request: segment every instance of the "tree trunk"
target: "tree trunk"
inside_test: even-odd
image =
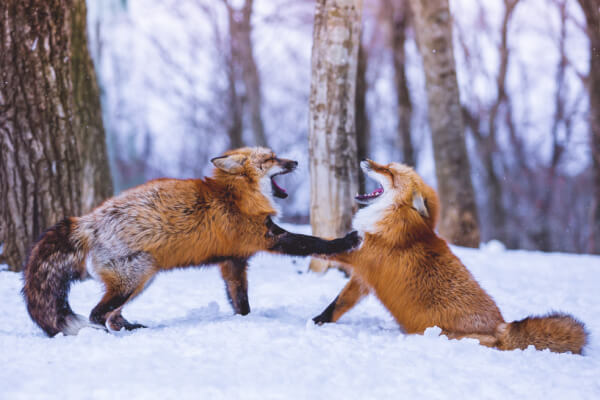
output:
[[[472,247],[477,247],[480,239],[475,198],[470,173],[470,165],[466,147],[452,42],[452,20],[447,0],[409,0],[414,14],[416,31],[425,72],[428,103],[429,124],[431,130],[436,168],[436,174],[442,214],[439,229],[441,235],[454,244]]]
[[[228,12],[229,19],[230,45],[232,49],[232,61],[235,65],[235,69],[239,68],[241,73],[241,80],[245,89],[245,98],[248,109],[251,127],[256,146],[268,146],[261,112],[262,108],[262,98],[260,78],[253,51],[253,45],[251,36],[252,30],[251,19],[253,8],[253,0],[244,0],[243,6],[239,11],[234,8],[229,0],[223,0]]]
[[[314,235],[326,237],[335,237],[340,236],[350,230],[357,184],[357,156],[355,124],[355,96],[362,7],[362,0],[316,0],[312,55],[312,71],[309,118],[309,147],[311,186],[311,223]],[[328,263],[312,260],[311,269],[321,271],[327,267]]]
[[[592,211],[592,230],[593,234],[591,246],[592,253],[600,254],[600,6],[597,0],[579,0],[586,19],[587,33],[590,43],[590,65],[588,78],[589,104],[590,136],[591,142],[592,170],[594,178],[595,202],[594,208]]]
[[[81,191],[82,213],[86,213],[90,211],[106,198],[113,195],[113,187],[108,160],[108,155],[100,102],[100,92],[92,60],[88,48],[86,17],[87,18],[86,4],[84,0],[65,1],[71,8],[70,12],[71,24],[70,68],[72,84],[72,100],[74,107],[72,126],[78,127],[72,131],[78,136],[78,148],[82,163]]]
[[[358,56],[355,104],[355,119],[357,146],[357,159],[361,160],[368,157],[370,134],[370,125],[367,111],[366,98],[368,88],[368,84],[366,76],[368,57],[367,51],[361,41],[359,47]],[[361,194],[365,192],[365,178],[364,174],[358,174],[358,190]]]
[[[229,118],[227,132],[229,139],[229,145],[231,149],[239,148],[244,146],[243,135],[243,126],[242,105],[238,95],[235,71],[236,66],[233,55],[229,54],[226,65],[228,81],[228,114]],[[233,40],[231,36],[229,40]]]
[[[490,239],[496,239],[506,244],[508,239],[506,233],[506,226],[507,222],[506,213],[504,208],[503,195],[503,190],[501,182],[496,170],[494,162],[494,157],[497,151],[488,151],[484,150],[479,152],[484,154],[484,159],[482,163],[484,168],[485,175],[487,186],[487,201],[490,213]]]
[[[112,184],[108,167],[97,84],[87,47],[85,2],[81,0],[28,0],[4,0],[0,5],[0,184],[1,212],[0,241],[3,245],[0,263],[8,263],[10,270],[20,270],[29,248],[44,229],[66,216],[82,215],[112,193]]]
[[[398,123],[397,121],[398,138],[402,152],[402,162],[413,167],[416,166],[415,153],[411,135],[412,105],[407,80],[405,67],[406,59],[405,47],[406,37],[406,32],[409,21],[409,6],[406,0],[385,0],[385,11],[390,23],[390,45],[393,55],[394,80],[396,91],[397,113]]]
[[[107,106],[108,97],[106,87],[108,82],[102,75],[102,61],[105,57],[103,32],[111,28],[106,26],[114,19],[120,18],[122,14],[127,12],[127,0],[96,0],[92,1],[86,1],[87,7],[87,21],[92,26],[86,31],[90,34],[87,41],[90,54],[95,67],[96,77],[98,84],[100,96],[100,102],[103,115],[103,123],[106,139],[106,147],[109,169],[112,174],[113,191],[117,193],[127,188],[127,186],[123,184],[124,180],[119,171],[120,157],[122,157],[121,148],[118,146],[117,133],[113,126],[115,125],[115,117],[111,112]],[[115,84],[120,80],[121,72],[117,69],[115,72],[115,76],[109,79]]]
[[[239,33],[240,33],[240,59],[244,84],[247,98],[253,135],[257,146],[268,146],[261,113],[262,107],[262,98],[260,78],[254,55],[251,34],[252,31],[251,18],[253,6],[253,0],[245,0]]]

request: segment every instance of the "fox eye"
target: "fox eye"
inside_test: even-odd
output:
[[[260,167],[261,169],[265,169],[267,164],[276,160],[276,158],[274,157],[269,157],[262,162]]]

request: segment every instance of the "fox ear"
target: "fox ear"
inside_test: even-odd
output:
[[[232,174],[236,174],[240,173],[243,169],[243,165],[246,159],[243,155],[235,154],[231,155],[216,157],[210,160],[214,166],[223,171]]]
[[[430,217],[429,216],[429,213],[426,204],[425,200],[421,194],[415,191],[413,194],[412,207],[419,212],[420,215],[426,218]]]

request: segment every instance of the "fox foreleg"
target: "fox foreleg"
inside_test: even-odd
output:
[[[226,290],[228,298],[236,314],[246,315],[251,312],[248,299],[247,266],[247,259],[243,258],[232,258],[220,263],[220,271],[226,285]]]
[[[277,253],[299,256],[322,255],[330,255],[349,251],[357,247],[362,240],[356,231],[351,232],[342,238],[327,240],[312,236],[288,232],[274,223],[271,218],[267,218],[266,223],[268,229],[267,236],[272,245],[267,249]]]
[[[324,323],[336,322],[340,317],[352,308],[371,291],[360,279],[353,275],[337,297],[333,301],[321,314],[313,318],[313,320],[316,324],[320,325]]]

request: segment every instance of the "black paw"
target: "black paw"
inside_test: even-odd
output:
[[[250,312],[250,307],[247,301],[246,303],[242,303],[235,307],[234,306],[234,310],[235,314],[238,314],[244,316],[249,314]]]
[[[138,323],[131,323],[125,319],[122,315],[118,314],[119,315],[114,315],[110,317],[106,324],[110,331],[119,331],[124,328],[125,330],[130,331],[141,328],[146,328],[146,326]]]
[[[333,315],[338,297],[336,297],[336,299],[319,315],[313,318],[313,322],[318,325],[321,325],[325,323],[330,323],[333,319]]]
[[[349,233],[343,238],[344,245],[347,247],[342,251],[349,251],[359,247],[362,242],[362,238],[359,234],[358,231],[353,231]]]
[[[320,315],[313,318],[313,322],[317,325],[322,325],[325,323],[329,323],[331,322],[331,318],[323,313],[323,314]]]
[[[122,326],[129,331],[142,328],[148,328],[145,325],[137,323],[130,323],[128,322]]]

